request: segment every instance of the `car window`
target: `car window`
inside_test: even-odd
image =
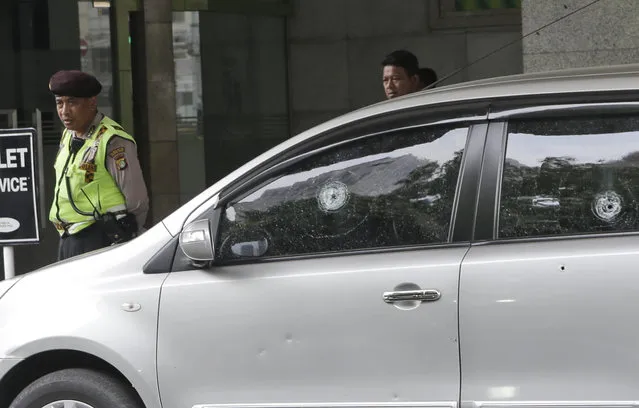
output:
[[[229,203],[223,208],[216,247],[217,259],[222,261],[249,257],[285,256],[406,245],[443,243],[448,240],[454,197],[468,131],[467,127],[434,128],[425,127],[387,133],[357,140],[319,153],[295,164],[264,185]]]
[[[631,115],[564,119],[513,121],[508,124],[507,143],[502,182],[499,223],[499,238],[507,238],[610,232],[636,230],[639,206],[639,118]]]

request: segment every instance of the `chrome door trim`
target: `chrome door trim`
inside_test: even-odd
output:
[[[441,294],[438,290],[434,289],[421,289],[419,290],[395,291],[383,292],[383,298],[384,302],[391,304],[396,302],[405,301],[415,301],[430,302],[438,300],[441,296]]]
[[[370,402],[324,403],[278,403],[256,404],[201,404],[195,405],[191,408],[417,408],[421,407],[428,408],[457,408],[457,401],[443,401],[441,402]]]
[[[467,401],[461,402],[461,408],[529,408],[533,407],[552,408],[635,408],[639,407],[639,401]]]

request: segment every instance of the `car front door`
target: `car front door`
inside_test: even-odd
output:
[[[191,267],[170,274],[162,288],[158,346],[158,374],[163,405],[169,407],[211,407],[229,404],[256,407],[348,406],[367,407],[454,407],[458,405],[460,384],[457,309],[459,266],[469,247],[466,220],[471,219],[486,126],[457,123],[441,126],[426,126],[381,132],[367,137],[358,137],[309,153],[267,178],[252,182],[226,198],[209,214],[215,229],[216,263],[202,270]]]
[[[639,261],[639,114],[618,112],[613,103],[603,106],[544,107],[542,115],[529,118],[510,118],[508,122],[490,124],[476,229],[478,242],[472,246],[462,265],[460,289],[460,330],[462,373],[462,407],[511,407],[609,407],[634,406],[639,398],[639,297],[639,277],[636,265]]]

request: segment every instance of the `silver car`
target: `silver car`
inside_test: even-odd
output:
[[[308,130],[265,153],[224,178],[133,241],[56,264],[0,283],[0,408],[416,408],[629,407],[639,405],[639,233],[639,67],[624,66],[506,77],[437,88],[361,109]]]

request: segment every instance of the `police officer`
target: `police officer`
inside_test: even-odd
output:
[[[65,127],[54,166],[56,175],[54,198],[48,217],[61,236],[58,252],[58,261],[80,254],[131,239],[141,231],[146,219],[149,205],[147,191],[140,167],[135,140],[116,122],[99,112],[97,108],[97,96],[103,87],[95,77],[80,71],[59,71],[50,78],[49,88],[55,97],[58,115]]]

